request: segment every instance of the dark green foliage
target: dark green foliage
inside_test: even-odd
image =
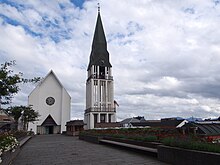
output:
[[[18,138],[18,140],[23,138],[27,136],[28,134],[28,132],[24,131],[20,131],[22,130],[18,131],[12,131],[11,133],[17,140]]]
[[[166,138],[162,140],[162,143],[166,145],[174,147],[178,147],[186,149],[196,150],[212,152],[216,152],[220,153],[220,145],[218,144],[214,144],[201,141],[196,140],[192,138],[182,138],[168,137],[170,138]]]
[[[6,109],[7,113],[14,118],[15,122],[17,123],[22,114],[23,108],[25,106],[13,106],[15,107],[10,107]]]
[[[2,64],[1,63],[0,74],[0,105],[3,104],[8,104],[10,103],[13,96],[13,95],[17,93],[20,89],[18,85],[19,83],[38,82],[40,79],[40,77],[38,77],[31,79],[26,79],[22,77],[24,75],[20,72],[15,74],[14,75],[13,70],[10,69],[11,67],[16,65],[14,60],[9,62],[6,62]]]
[[[23,127],[24,125],[23,129],[26,130],[28,129],[28,124],[29,122],[33,122],[36,121],[39,116],[39,113],[34,110],[31,106],[13,106],[15,107],[11,107],[7,109],[8,114],[11,115],[14,119],[17,124],[20,117],[22,122],[23,122]]]
[[[15,61],[10,61],[12,62],[6,62],[3,64],[1,64],[0,73],[0,94],[1,104],[8,104],[11,99],[12,95],[18,92],[19,90],[19,88],[17,84],[22,82],[21,78],[22,74],[23,73],[13,74],[12,75],[13,71],[8,68],[14,65],[15,65]]]
[[[106,129],[98,130],[92,129],[94,130],[87,130],[80,133],[83,134],[95,136],[108,137],[123,139],[126,139],[138,141],[149,142],[161,142],[165,145],[187,149],[197,150],[204,151],[212,152],[216,152],[220,153],[220,146],[219,144],[215,144],[209,143],[196,136],[192,135],[186,136],[181,135],[178,131],[172,129],[152,128],[128,128],[130,129],[124,128],[120,128],[122,129]]]
[[[4,152],[5,152],[15,149],[19,144],[16,138],[11,135],[12,134],[2,133],[4,134],[0,134],[0,158],[3,151]]]
[[[128,139],[133,140],[150,142],[154,141],[158,141],[158,137],[156,135],[158,131],[158,129],[157,128],[155,133],[155,129],[147,128],[122,128],[120,129],[112,129],[98,130],[94,130],[96,129],[83,131],[81,133],[82,135],[86,135],[101,136],[110,137],[124,139]]]

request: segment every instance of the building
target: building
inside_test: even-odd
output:
[[[164,118],[160,120],[145,120],[144,117],[137,116],[139,117],[128,118],[120,122],[122,127],[137,128],[149,127],[153,127],[169,129],[173,129],[180,128],[185,125],[188,121],[184,119],[172,118]]]
[[[216,120],[207,120],[209,121],[205,120],[207,121],[192,122],[185,124],[182,128],[183,134],[193,134],[202,137],[208,141],[211,142],[220,142],[220,121]]]
[[[12,117],[10,117],[6,111],[2,109],[0,109],[0,132],[10,131],[11,130],[15,127],[14,120]]]
[[[121,127],[130,128],[134,127],[135,124],[139,123],[143,123],[145,121],[144,117],[137,116],[139,117],[127,118],[125,119],[120,122]],[[144,127],[142,124],[141,127]]]
[[[33,122],[35,123],[29,123],[29,127],[28,129],[33,131],[38,134],[50,134],[61,133],[66,130],[66,122],[70,120],[70,109],[71,97],[58,79],[57,77],[52,70],[48,73],[48,74],[38,85],[31,93],[28,98],[28,104],[33,107],[34,110],[38,111],[40,116],[37,118],[40,120]]]
[[[175,118],[165,118],[161,119],[161,128],[172,128],[170,129],[175,128],[180,128],[186,124],[187,123],[189,122],[185,119],[179,118],[173,117]]]
[[[112,66],[109,59],[109,54],[107,48],[107,44],[103,27],[100,14],[100,11],[98,11],[98,15],[95,30],[90,57],[90,59],[87,71],[86,92],[86,108],[84,116],[85,129],[92,129],[96,127],[96,123],[112,123],[116,122],[116,110],[114,102],[114,91],[112,71]]]
[[[84,124],[83,120],[72,120],[66,123],[66,134],[68,135],[75,136],[79,135],[79,132],[84,130],[84,128],[83,130]]]

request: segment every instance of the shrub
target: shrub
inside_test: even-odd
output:
[[[17,140],[14,136],[10,135],[11,134],[3,133],[5,134],[1,134],[0,137],[0,164],[2,161],[1,156],[3,153],[4,152],[10,151],[14,152],[15,149],[19,144]]]
[[[19,144],[16,138],[11,135],[5,134],[1,135],[0,136],[0,148],[2,151],[3,152],[4,152],[15,149]]]
[[[23,138],[23,137],[27,136],[27,132],[25,131],[14,131],[10,133],[17,139]]]
[[[220,153],[220,145],[214,144],[209,143],[200,141],[195,141],[195,140],[191,138],[186,138],[184,139],[171,137],[170,138],[166,138],[162,140],[162,142],[165,146],[166,145],[174,147],[178,147],[186,149],[198,150],[202,151],[215,152]]]

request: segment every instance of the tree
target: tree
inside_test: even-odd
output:
[[[23,121],[23,130],[27,131],[28,130],[28,126],[29,122],[32,122],[37,121],[39,116],[40,116],[38,112],[35,111],[32,107],[33,106],[28,106],[27,108],[26,106],[23,112],[21,120]]]
[[[32,79],[26,79],[22,77],[24,75],[20,72],[16,74],[15,74],[12,72],[14,71],[9,68],[15,65],[16,65],[15,61],[9,61],[11,62],[6,62],[3,64],[1,64],[0,73],[0,110],[1,108],[1,104],[8,104],[10,103],[13,96],[15,94],[20,90],[19,85],[19,83],[38,82],[40,79],[40,77],[36,77]]]
[[[15,107],[11,107],[6,110],[10,116],[12,116],[14,119],[17,126],[18,124],[18,122],[20,118],[23,123],[23,130],[27,131],[28,129],[28,123],[31,122],[37,121],[39,116],[39,113],[32,108],[32,106],[13,106]]]
[[[18,121],[22,114],[22,112],[24,108],[24,106],[13,106],[15,107],[11,107],[6,110],[7,111],[9,115],[13,117],[16,123],[18,123]]]

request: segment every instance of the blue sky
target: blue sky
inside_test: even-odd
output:
[[[108,49],[112,66],[115,86],[115,98],[120,105],[117,112],[118,120],[139,115],[149,119],[156,119],[175,116],[186,117],[196,117],[207,118],[220,116],[220,87],[219,83],[220,61],[220,0],[189,0],[177,1],[169,0],[165,1],[159,0],[155,1],[141,0],[137,1],[115,0],[101,1],[91,0],[86,1],[74,0],[45,1],[41,0],[36,1],[17,0],[15,1],[0,1],[0,62],[16,60],[17,64],[14,70],[23,72],[25,77],[39,76],[44,77],[52,69],[70,94],[72,98],[72,119],[83,118],[85,106],[85,89],[86,73],[97,15],[97,2],[101,7],[101,15],[108,44]],[[26,105],[28,96],[35,86],[30,84],[26,86],[21,86],[21,90],[12,101],[14,105]]]
[[[82,0],[71,0],[72,3],[76,6],[82,9],[83,7],[83,3],[86,1]]]

